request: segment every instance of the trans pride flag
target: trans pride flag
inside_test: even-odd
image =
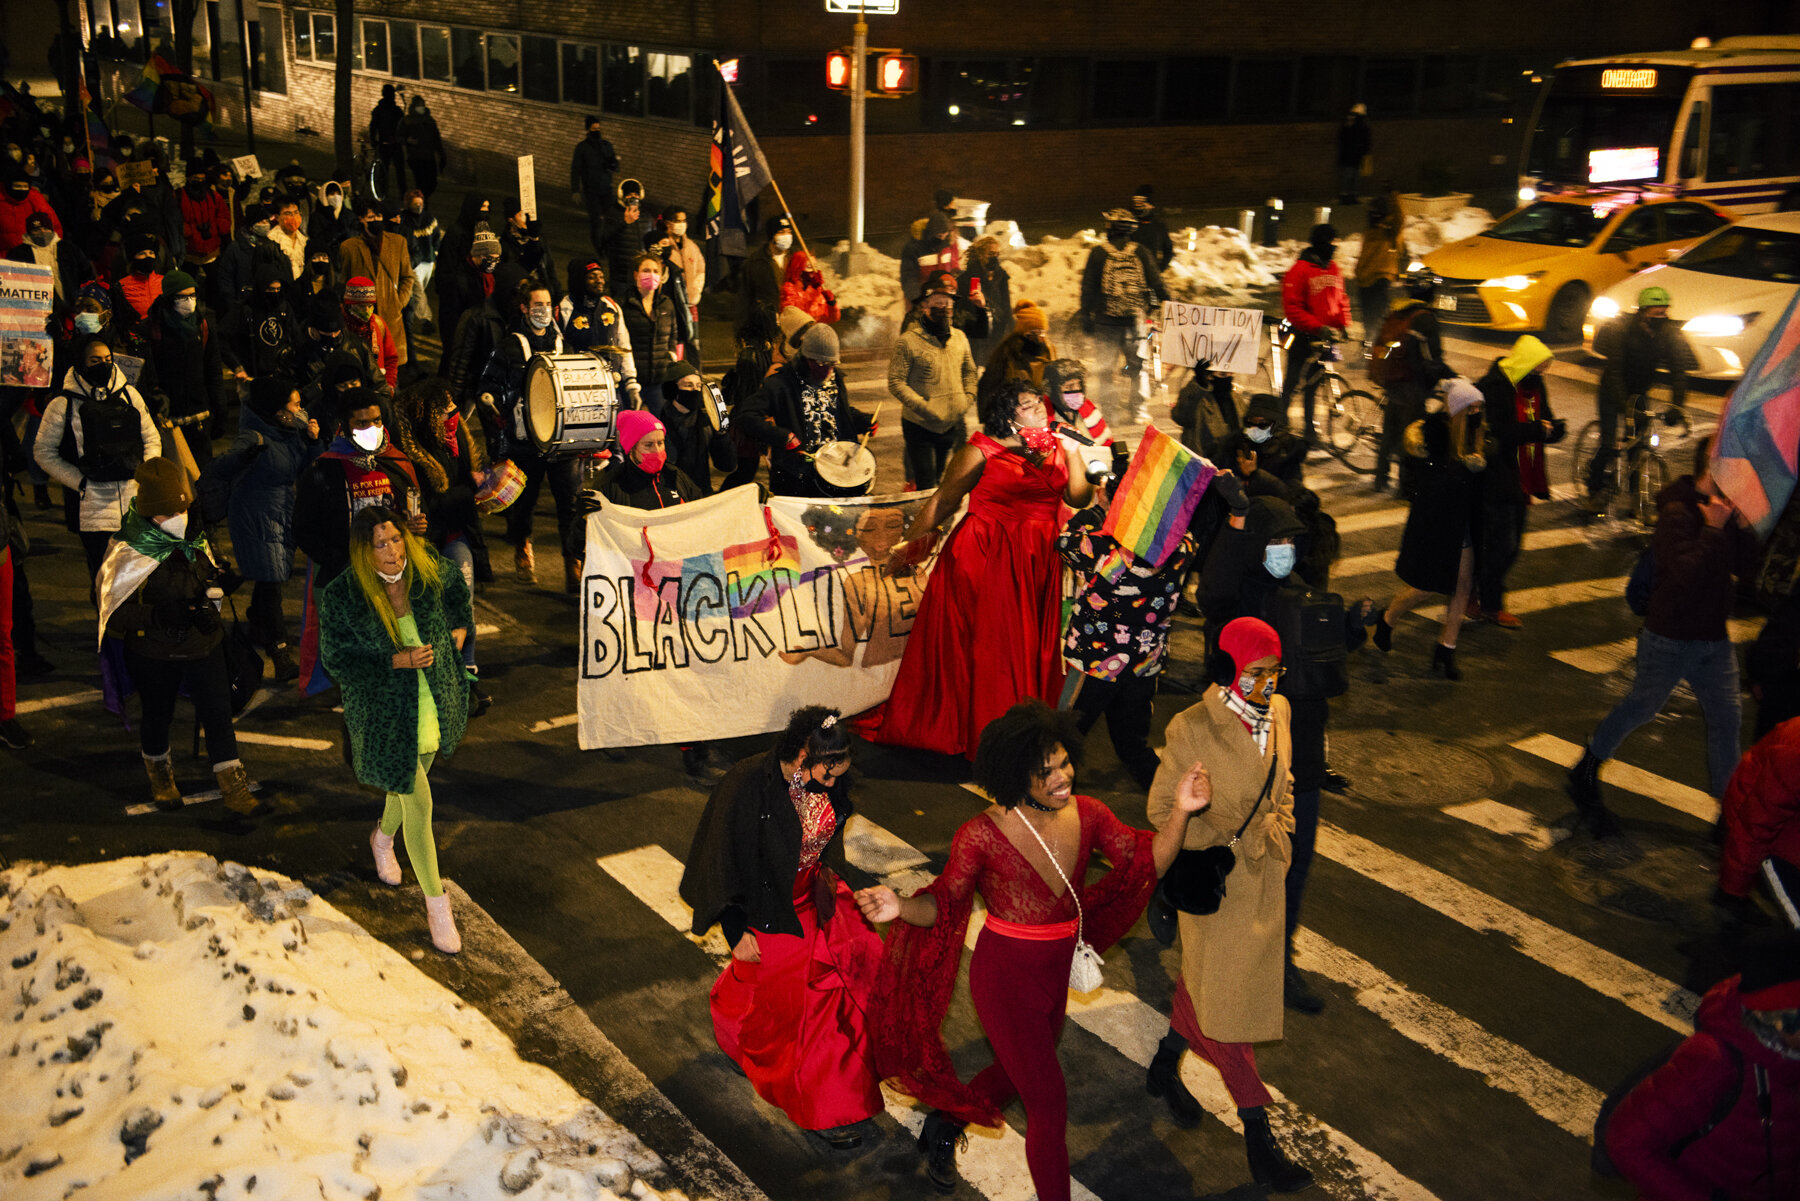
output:
[[[1102,528],[1121,548],[1149,567],[1160,567],[1183,539],[1194,511],[1216,471],[1210,463],[1152,425],[1145,433],[1122,480],[1117,485]]]
[[[1798,291],[1729,396],[1712,449],[1712,474],[1724,493],[1754,526],[1759,537],[1767,539],[1788,503],[1800,472],[1800,320],[1795,320],[1800,298]]]

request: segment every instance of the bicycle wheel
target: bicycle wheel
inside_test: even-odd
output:
[[[1639,463],[1634,473],[1633,498],[1633,515],[1640,527],[1647,532],[1654,528],[1658,510],[1656,498],[1668,482],[1668,469],[1666,461],[1660,453],[1646,450],[1640,457]]]
[[[1383,432],[1384,412],[1381,400],[1365,390],[1352,389],[1335,398],[1328,415],[1330,424],[1326,435],[1332,452],[1346,467],[1359,474],[1368,475],[1375,471]]]
[[[1601,436],[1600,422],[1591,421],[1580,431],[1571,454],[1571,504],[1590,517],[1602,516],[1608,512],[1617,487],[1616,479],[1617,457],[1611,469],[1604,473],[1597,487],[1589,488],[1589,473],[1599,448]]]

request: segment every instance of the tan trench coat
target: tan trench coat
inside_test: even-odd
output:
[[[1275,697],[1269,750],[1278,756],[1270,791],[1235,849],[1237,864],[1228,877],[1226,894],[1218,912],[1210,915],[1180,914],[1179,922],[1183,978],[1202,1032],[1217,1042],[1249,1043],[1279,1040],[1283,1033],[1282,985],[1285,929],[1285,877],[1292,855],[1290,832],[1292,828],[1290,712],[1286,698]],[[1215,687],[1170,722],[1147,806],[1151,825],[1158,829],[1174,809],[1177,783],[1197,760],[1206,763],[1213,787],[1211,804],[1189,821],[1183,847],[1188,850],[1227,844],[1257,802],[1269,772],[1269,760]]]

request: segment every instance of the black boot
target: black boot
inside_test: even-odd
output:
[[[1440,643],[1434,647],[1432,666],[1434,670],[1441,668],[1445,677],[1452,681],[1458,681],[1462,679],[1462,674],[1455,661],[1455,648],[1446,646]]]
[[[1248,1163],[1254,1180],[1261,1188],[1279,1193],[1294,1193],[1310,1187],[1315,1183],[1311,1173],[1288,1158],[1273,1136],[1264,1106],[1251,1109],[1238,1109],[1243,1124]]]
[[[1393,627],[1386,621],[1385,612],[1377,615],[1375,625],[1375,631],[1372,637],[1375,646],[1385,654],[1391,652],[1392,646]]]
[[[955,1191],[959,1179],[955,1163],[956,1152],[966,1141],[963,1131],[966,1124],[953,1119],[939,1110],[933,1110],[926,1118],[918,1140],[918,1147],[926,1162],[926,1175],[941,1194],[948,1195]]]
[[[1200,1124],[1204,1111],[1181,1080],[1179,1073],[1181,1058],[1186,1049],[1186,1041],[1172,1031],[1162,1041],[1148,1068],[1146,1090],[1150,1096],[1164,1098],[1174,1121],[1183,1128],[1194,1128]]]
[[[1603,804],[1598,773],[1603,761],[1598,759],[1585,748],[1582,757],[1570,770],[1565,788],[1577,807],[1576,829],[1585,829],[1596,838],[1614,837],[1621,832],[1616,820]]]
[[[1283,986],[1283,1000],[1286,1007],[1302,1014],[1317,1015],[1325,1009],[1325,1000],[1313,991],[1305,975],[1290,963],[1284,969]]]

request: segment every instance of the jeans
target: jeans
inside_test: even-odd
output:
[[[1520,551],[1529,507],[1521,503],[1492,500],[1484,506],[1485,535],[1478,567],[1478,595],[1481,608],[1490,614],[1502,611],[1506,578]]]
[[[1102,680],[1071,668],[1065,683],[1061,708],[1075,712],[1080,731],[1086,735],[1103,715],[1106,719],[1110,737],[1116,754],[1140,788],[1148,790],[1159,765],[1159,758],[1149,745],[1153,703],[1160,675],[1145,677],[1128,674],[1116,680]]]
[[[1706,726],[1707,762],[1711,795],[1721,797],[1740,756],[1740,693],[1736,655],[1730,639],[1713,641],[1669,639],[1645,628],[1639,631],[1635,680],[1630,691],[1598,725],[1589,741],[1588,751],[1598,762],[1610,759],[1627,736],[1657,715],[1677,685],[1685,679],[1699,700]]]
[[[208,755],[215,768],[239,759],[232,720],[230,683],[222,645],[214,648],[204,659],[176,661],[149,658],[127,646],[123,654],[126,668],[142,702],[140,744],[143,755],[156,758],[169,753],[171,728],[177,695],[185,683],[205,734]]]
[[[1290,945],[1300,920],[1301,902],[1313,859],[1320,816],[1321,790],[1315,789],[1310,791],[1296,792],[1293,797],[1295,828],[1291,835],[1292,857],[1284,882],[1286,904],[1285,935]]]
[[[1619,420],[1624,414],[1623,408],[1610,398],[1608,390],[1603,387],[1598,396],[1598,418],[1600,426],[1599,444],[1589,469],[1586,484],[1590,493],[1599,488],[1616,457]],[[1644,430],[1648,422],[1648,396],[1641,394],[1630,399],[1629,404],[1638,430]]]
[[[901,425],[907,478],[921,491],[933,489],[940,480],[951,453],[965,440],[960,426],[942,433],[934,432],[922,425],[903,419]]]
[[[1338,169],[1338,194],[1340,199],[1357,197],[1357,185],[1360,177],[1361,163],[1340,165]]]
[[[474,562],[473,551],[466,539],[458,537],[448,541],[443,550],[443,558],[456,566],[469,592],[472,603],[475,593]],[[465,667],[475,667],[476,622],[471,620],[461,652],[462,661]]]
[[[1316,334],[1297,331],[1288,350],[1281,398],[1283,421],[1287,420],[1289,402],[1298,386],[1308,358],[1326,335],[1322,330]],[[1316,379],[1307,389],[1303,398],[1303,430],[1308,441],[1318,440],[1315,425],[1315,408],[1318,383]]]

